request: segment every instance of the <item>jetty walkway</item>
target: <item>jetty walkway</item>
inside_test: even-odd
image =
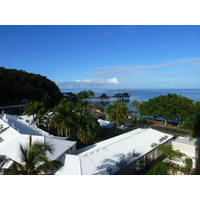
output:
[[[129,100],[130,96],[129,94],[125,92],[126,93],[121,94],[123,93],[116,94],[113,96],[107,96],[104,92],[101,96],[97,97],[93,97],[87,99],[91,100],[107,100],[112,99],[116,101],[125,101]]]

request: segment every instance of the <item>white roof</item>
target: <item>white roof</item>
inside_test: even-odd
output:
[[[180,143],[184,144],[198,147],[200,143],[200,138],[194,138],[190,140],[190,137],[189,136],[181,137],[180,136],[176,138],[173,142],[174,143],[175,142],[176,143]]]
[[[154,148],[151,147],[152,143],[161,144],[174,137],[172,135],[163,133],[152,129],[137,129],[124,134],[123,134],[101,142],[95,144],[84,148],[77,151],[78,155],[76,155],[78,162],[74,162],[74,167],[76,163],[76,165],[80,165],[80,171],[82,175],[107,175],[107,168],[112,166],[112,172],[116,172],[120,169],[115,164],[123,160],[129,163],[149,152]],[[76,174],[72,167],[66,165],[62,169],[62,173],[60,170],[59,174]],[[136,158],[132,157],[133,153],[137,153],[138,157]],[[161,142],[159,140],[165,136],[167,136],[167,138]],[[68,158],[68,162],[72,162],[70,158]],[[75,167],[78,168],[78,166]]]
[[[98,119],[98,123],[99,122],[101,127],[107,126],[111,123],[110,122],[106,120]]]
[[[60,161],[65,165],[60,170],[55,173],[55,175],[81,175],[81,171],[80,164],[79,156],[75,155],[65,154],[61,157]]]
[[[10,115],[6,115],[7,120],[8,118],[8,123],[3,120],[0,118],[0,122],[3,126],[3,130],[0,134],[0,155],[5,155],[18,162],[21,162],[20,157],[20,151],[19,147],[21,143],[23,146],[28,145],[29,141],[29,131],[32,135],[32,140],[33,142],[38,141],[47,142],[53,146],[54,152],[53,154],[47,153],[49,160],[53,160],[57,159],[76,143],[77,142],[67,140],[64,138],[56,137],[51,135],[46,132],[44,132],[40,129],[36,128],[35,129],[29,126],[30,125],[19,118],[20,117]],[[13,122],[15,127],[11,126]],[[2,115],[0,115],[1,118]],[[18,129],[19,126],[19,131]]]

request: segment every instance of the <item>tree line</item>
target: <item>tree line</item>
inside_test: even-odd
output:
[[[29,73],[22,70],[11,69],[7,69],[3,67],[0,67],[0,78],[1,76],[0,85],[0,92],[1,96],[0,101],[0,105],[4,106],[5,105],[16,105],[20,104],[24,101],[29,100],[29,101],[33,100],[45,103],[48,107],[49,107],[53,106],[59,102],[62,97],[62,95],[57,85],[52,81],[47,78],[47,77],[39,75],[40,74]]]
[[[141,115],[150,115],[156,117],[163,117],[166,125],[168,120],[172,120],[176,121],[179,126],[184,120],[190,116],[194,115],[196,111],[199,104],[199,102],[195,102],[192,100],[186,97],[180,95],[174,94],[168,94],[166,95],[161,95],[157,97],[152,98],[147,101],[144,101],[140,102],[136,100],[135,100],[131,103],[131,107],[135,108],[139,113]]]

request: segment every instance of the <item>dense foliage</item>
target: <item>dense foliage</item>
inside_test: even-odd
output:
[[[108,117],[108,120],[111,122],[113,122],[115,128],[119,126],[123,125],[128,115],[127,111],[127,107],[122,101],[118,101],[113,105],[109,105],[107,109],[106,108],[106,113]]]
[[[186,97],[180,95],[174,94],[170,94],[170,93],[166,95],[162,95],[150,99],[146,102],[140,102],[136,101],[136,100],[131,103],[131,107],[135,108],[141,115],[147,115],[163,117],[165,120],[165,125],[167,125],[167,121],[170,120],[174,120],[178,122],[179,125],[185,119],[192,114],[195,110],[194,101]]]
[[[168,165],[168,164],[161,162],[159,163],[157,163],[153,168],[148,171],[145,175],[167,175],[168,170],[177,171],[178,169],[177,167],[173,167]]]
[[[188,115],[192,113],[193,107],[193,100],[191,100],[186,97],[182,97],[181,95],[173,94],[169,94],[167,95],[161,95],[157,97],[150,99],[149,100],[147,103],[147,113],[151,115],[156,115],[165,118],[165,125],[167,122],[167,120],[175,120],[181,121],[185,119]]]
[[[49,107],[53,106],[58,103],[61,97],[61,93],[57,85],[53,82],[45,77],[38,74],[28,73],[22,70],[8,69],[6,69],[2,67],[0,67],[0,75],[1,79],[0,84],[0,92],[1,96],[0,101],[0,105],[19,104],[21,103],[21,100],[25,99],[39,101],[46,104]]]
[[[49,120],[49,131],[52,127],[57,128],[57,134],[61,136],[65,136],[69,139],[75,139],[75,138],[79,140],[83,143],[87,143],[96,133],[96,130],[99,125],[96,118],[94,118],[92,114],[84,108],[88,106],[88,102],[82,102],[82,101],[77,104],[71,103],[72,102],[67,102],[66,99],[62,99],[60,103],[54,108]]]
[[[95,96],[94,92],[90,90],[86,91],[86,90],[79,92],[76,96],[78,100],[87,99]]]
[[[157,150],[162,151],[160,152],[164,155],[168,157],[166,158],[168,158],[170,162],[172,160],[177,161],[181,160],[182,155],[183,157],[183,153],[182,153],[178,150],[173,150],[173,146],[171,145],[158,145]]]
[[[198,101],[197,104],[196,102],[194,106],[195,110],[194,108],[194,113],[190,115],[188,115],[188,116],[184,121],[180,128],[181,129],[185,129],[189,131],[190,133],[190,139],[191,139],[195,138],[200,137],[200,104]]]

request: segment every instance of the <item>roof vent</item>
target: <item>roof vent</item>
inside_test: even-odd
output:
[[[0,137],[0,142],[1,144],[4,140],[3,141],[2,137]]]
[[[162,137],[158,140],[161,142],[162,142],[168,138],[168,136],[166,135]]]
[[[151,147],[154,148],[157,146],[157,143],[152,143]]]
[[[107,171],[107,173],[111,175],[112,173],[112,168],[110,167],[108,167],[106,171]]]
[[[138,154],[134,152],[132,155],[132,157],[137,157],[138,155]]]
[[[126,161],[122,160],[121,161],[116,163],[116,167],[117,166],[120,168],[122,168],[126,166]]]

